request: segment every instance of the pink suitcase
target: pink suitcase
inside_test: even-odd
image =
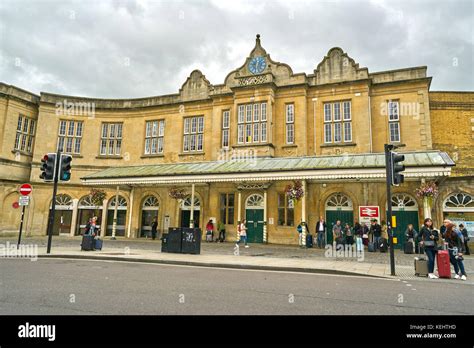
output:
[[[451,278],[450,258],[448,250],[439,250],[437,254],[437,260],[438,274],[440,278]]]

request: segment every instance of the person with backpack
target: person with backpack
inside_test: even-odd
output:
[[[303,246],[302,234],[303,228],[301,223],[297,226],[298,238],[298,242],[299,246]]]
[[[439,278],[434,274],[435,261],[437,250],[437,243],[439,239],[438,231],[433,228],[433,222],[431,218],[427,218],[424,220],[424,224],[420,231],[421,236],[421,240],[420,244],[424,247],[425,252],[428,258],[428,278],[433,279]]]
[[[462,223],[460,224],[459,225],[459,229],[461,232],[464,238],[464,254],[466,255],[470,255],[469,245],[470,236],[469,238],[468,232],[464,225]]]
[[[461,239],[455,230],[455,225],[451,223],[446,226],[445,237],[444,239],[448,246],[450,261],[454,268],[455,274],[455,279],[467,280],[467,277],[463,263],[463,253],[462,255],[463,248],[463,244]]]
[[[246,220],[244,218],[241,223],[238,226],[238,235],[239,237],[236,243],[236,247],[238,248],[241,241],[244,241],[245,247],[245,248],[249,248],[248,244],[247,243],[247,232],[246,234],[247,228],[245,224],[246,224]]]

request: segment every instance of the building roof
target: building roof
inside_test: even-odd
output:
[[[187,163],[175,163],[133,166],[113,167],[86,176],[81,179],[86,184],[116,184],[151,183],[208,182],[252,180],[279,180],[296,179],[296,176],[302,176],[309,179],[324,178],[324,176],[347,178],[359,178],[364,173],[370,177],[385,177],[385,158],[383,153],[374,153],[372,154],[359,154],[335,156],[316,156],[294,157],[264,158],[255,158]],[[450,167],[454,165],[453,160],[444,152],[434,151],[404,153],[405,157],[404,163],[408,176],[424,176],[423,172],[432,176],[449,175]],[[426,168],[426,171],[420,172],[420,168]]]

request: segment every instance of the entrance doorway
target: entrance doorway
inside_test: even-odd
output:
[[[142,206],[141,224],[140,237],[151,237],[151,227],[154,219],[156,218],[158,222],[159,204],[158,199],[154,196],[149,196],[144,199]],[[160,224],[157,225],[160,226]]]
[[[342,193],[337,193],[330,196],[327,200],[325,205],[326,217],[327,228],[326,235],[326,244],[333,244],[333,239],[332,230],[334,225],[336,224],[337,220],[341,220],[341,226],[344,227],[345,223],[349,223],[350,226],[353,226],[354,222],[353,209],[353,205],[352,201],[349,197]]]
[[[191,214],[191,196],[189,196],[185,199],[184,199],[181,205],[181,212],[180,216],[181,220],[180,227],[188,227],[190,226]],[[193,207],[194,214],[193,212],[194,218],[194,227],[198,228],[200,225],[200,212],[201,208],[200,204],[200,200],[199,198],[195,196],[194,199],[194,209]]]
[[[71,228],[72,217],[73,209],[73,205],[72,198],[68,195],[64,194],[60,194],[56,196],[55,209],[56,210],[54,219],[53,228],[53,235],[70,234]],[[51,209],[50,212],[51,215]]]
[[[246,216],[247,238],[248,243],[263,243],[263,227],[264,223],[263,219],[264,215],[264,199],[262,195],[257,194],[253,194],[247,198],[246,203]]]
[[[415,230],[419,232],[419,228],[418,205],[416,201],[412,196],[406,194],[400,193],[402,194],[393,194],[391,200],[393,217],[394,215],[396,218],[396,226],[393,230],[393,235],[397,238],[397,242],[394,246],[395,249],[403,249],[406,241],[405,231],[406,231],[408,224],[412,224]],[[388,219],[388,215],[387,215],[386,222]]]
[[[84,234],[86,226],[88,222],[92,217],[96,216],[97,218],[96,227],[101,228],[100,224],[102,220],[102,206],[96,206],[91,200],[90,196],[85,196],[79,200],[78,211],[78,218],[76,227],[75,234],[76,235]]]

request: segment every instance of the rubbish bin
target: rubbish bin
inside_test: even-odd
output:
[[[167,235],[166,236],[166,242],[162,244],[162,252],[163,250],[163,244],[165,244],[165,252],[174,253],[181,253],[182,232],[182,228],[176,228],[170,227]]]
[[[196,254],[200,254],[201,237],[201,233],[202,233],[200,228],[182,228],[182,232],[181,251],[183,253]]]

